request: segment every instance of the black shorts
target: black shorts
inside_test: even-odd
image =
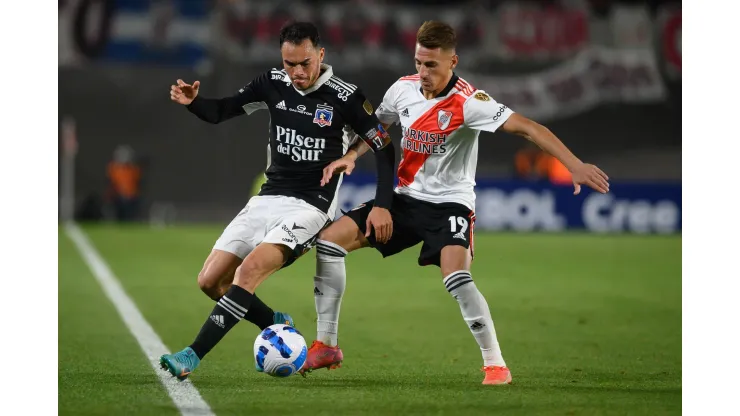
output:
[[[423,201],[404,195],[394,194],[390,212],[393,220],[393,233],[390,240],[384,244],[377,243],[373,232],[368,239],[371,245],[375,248],[385,257],[396,254],[423,241],[418,261],[419,265],[423,266],[432,264],[440,266],[440,255],[443,247],[453,245],[468,248],[473,255],[473,233],[475,217],[474,212],[462,204],[454,203],[434,203]],[[353,219],[363,234],[366,232],[366,224],[367,218],[373,206],[374,200],[370,200],[348,212],[345,215]]]

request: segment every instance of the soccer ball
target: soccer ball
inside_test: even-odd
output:
[[[271,376],[280,377],[287,377],[292,375],[299,371],[305,363],[307,355],[307,347],[305,339],[297,329],[288,325],[280,324],[275,324],[264,329],[257,337],[254,344],[254,355],[256,362],[256,366]]]

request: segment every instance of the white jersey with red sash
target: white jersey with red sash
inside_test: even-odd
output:
[[[475,210],[475,176],[478,153],[478,137],[481,130],[494,132],[514,113],[506,106],[497,102],[482,90],[477,90],[455,74],[444,90],[434,99],[426,99],[422,93],[419,75],[409,75],[401,78],[389,88],[376,112],[378,119],[385,124],[401,123],[403,135],[401,143],[402,159],[399,165],[397,193],[433,203],[452,202],[463,204],[472,210]]]

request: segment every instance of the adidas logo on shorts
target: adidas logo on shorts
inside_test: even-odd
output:
[[[461,232],[459,232],[455,234],[454,233],[453,238],[466,240],[466,239],[465,235]]]

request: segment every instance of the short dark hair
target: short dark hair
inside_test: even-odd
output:
[[[417,33],[417,43],[426,48],[431,49],[442,48],[440,49],[448,50],[455,49],[457,45],[457,41],[455,31],[449,24],[439,21],[427,21],[422,24]]]
[[[320,36],[317,28],[313,23],[296,21],[298,22],[289,22],[281,28],[279,40],[281,48],[284,42],[288,42],[298,45],[306,39],[309,39],[314,47],[318,47],[320,44]]]

